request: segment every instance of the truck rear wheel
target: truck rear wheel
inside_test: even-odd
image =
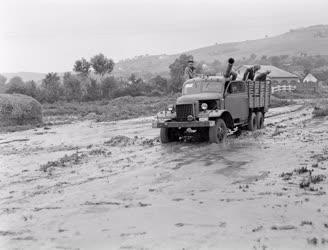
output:
[[[220,118],[216,120],[215,125],[215,126],[209,128],[209,142],[212,143],[221,143],[225,141],[227,136],[227,129],[225,121],[222,119]]]
[[[257,128],[257,119],[256,119],[257,117],[255,113],[253,111],[249,116],[248,121],[248,125],[247,127],[249,131],[255,131]]]
[[[256,117],[257,128],[259,129],[263,129],[264,127],[264,117],[262,112],[257,112]]]
[[[175,141],[177,141],[179,138],[178,134],[176,133],[175,128],[161,128],[160,131],[160,139],[161,143],[167,143]]]

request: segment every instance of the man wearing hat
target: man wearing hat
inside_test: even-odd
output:
[[[253,81],[255,77],[255,73],[259,70],[260,70],[261,66],[259,65],[254,65],[254,66],[247,68],[243,76],[243,81],[249,80]]]
[[[195,69],[194,65],[193,67],[194,63],[193,59],[189,59],[188,61],[188,65],[185,69],[184,74],[184,79],[186,80],[191,79],[195,77]]]

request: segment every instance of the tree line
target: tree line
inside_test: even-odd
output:
[[[110,75],[115,65],[112,59],[107,58],[102,54],[98,54],[91,58],[88,62],[85,58],[77,59],[73,66],[73,72],[66,72],[60,77],[56,72],[49,72],[42,80],[40,85],[33,81],[28,81],[24,82],[21,77],[16,76],[12,78],[6,83],[7,79],[0,74],[0,92],[25,94],[33,97],[41,102],[53,103],[57,101],[92,101],[104,99],[110,99],[122,96],[136,96],[140,95],[159,96],[168,92],[168,80],[160,76],[154,77],[147,82],[132,73],[127,79]]]
[[[159,96],[171,93],[180,92],[184,81],[184,70],[192,56],[184,54],[180,55],[169,67],[170,77],[166,78],[158,75],[145,80],[135,74],[131,74],[128,78],[116,77],[111,74],[115,66],[114,61],[100,53],[92,57],[89,61],[84,58],[75,61],[73,68],[73,72],[66,72],[61,77],[56,73],[48,73],[39,85],[33,81],[28,81],[24,82],[20,77],[13,77],[8,82],[4,76],[0,75],[0,92],[25,94],[34,97],[39,101],[52,103],[60,100],[65,101],[92,101],[104,99],[110,99],[123,96],[138,96],[142,95],[151,96]],[[247,64],[252,64],[273,65],[293,73],[297,74],[300,78],[304,77],[307,73],[311,73],[321,81],[328,82],[328,61],[327,57],[321,56],[309,56],[305,54],[297,56],[279,55],[281,56],[259,56],[252,54],[247,58],[241,58],[235,62],[236,67]],[[201,61],[195,64],[195,70],[197,74],[214,75],[219,72],[224,72],[227,63],[216,60],[208,64]]]

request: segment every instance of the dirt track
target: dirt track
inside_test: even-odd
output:
[[[158,141],[158,130],[150,128],[150,119],[137,119],[118,122],[96,123],[91,121],[0,135],[0,249],[296,249],[328,249],[328,201],[327,196],[328,140],[328,119],[312,119],[310,107],[292,106],[287,108],[272,109],[268,115],[265,129],[253,133],[245,132],[238,138],[231,137],[225,145],[180,143],[161,145]]]

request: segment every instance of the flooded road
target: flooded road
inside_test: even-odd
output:
[[[202,143],[174,143],[161,145],[158,140],[159,130],[151,128],[151,118],[144,118],[116,122],[100,123],[89,121],[0,135],[0,249],[310,249],[328,249],[328,201],[327,196],[328,140],[328,119],[313,119],[311,106],[296,105],[271,110],[265,122],[266,128],[252,133],[244,131],[240,137],[231,136],[225,145]]]

